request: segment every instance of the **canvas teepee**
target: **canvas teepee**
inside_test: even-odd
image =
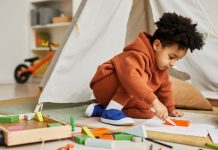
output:
[[[215,60],[214,50],[211,50],[215,43],[218,42],[217,35],[212,23],[208,18],[207,14],[203,9],[198,0],[185,0],[181,1],[169,0],[162,1],[156,0],[90,0],[82,0],[77,12],[72,23],[70,31],[60,50],[57,52],[55,57],[49,68],[41,85],[43,90],[38,102],[38,106],[41,106],[44,102],[63,103],[72,103],[81,102],[89,100],[92,94],[89,83],[95,72],[98,65],[106,61],[116,54],[120,53],[125,45],[133,40],[137,35],[140,30],[145,30],[152,34],[154,29],[153,22],[159,19],[163,12],[174,12],[193,18],[198,24],[200,31],[207,33],[206,45],[203,51],[190,55],[176,66],[180,69],[190,73],[194,78],[192,77],[194,84],[195,82],[207,97],[209,90],[213,96],[218,97],[217,87],[218,79],[213,78],[218,76],[218,71],[213,72],[216,74],[206,76],[207,65],[216,64],[218,64],[217,60]],[[205,84],[197,80],[196,75],[200,78],[200,73],[211,86],[205,86]],[[201,64],[202,60],[205,55],[204,65],[196,65],[197,63]],[[215,70],[215,65],[210,66]],[[194,64],[196,68],[192,69]]]

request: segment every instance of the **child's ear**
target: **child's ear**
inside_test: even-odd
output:
[[[160,40],[156,39],[155,39],[153,43],[153,48],[156,52],[157,51],[160,49],[161,45],[161,44]]]

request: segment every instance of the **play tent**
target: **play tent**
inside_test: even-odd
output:
[[[49,102],[56,103],[72,103],[83,102],[91,99],[92,95],[92,91],[89,87],[89,83],[97,68],[97,66],[111,58],[113,56],[121,52],[124,46],[134,40],[134,39],[141,30],[145,30],[152,34],[154,30],[154,21],[157,21],[163,12],[174,12],[193,18],[194,22],[198,22],[199,30],[205,34],[206,40],[206,45],[202,51],[194,52],[191,56],[190,54],[175,67],[178,69],[187,72],[192,76],[191,81],[194,84],[199,88],[206,97],[214,98],[218,98],[218,79],[216,78],[218,75],[218,71],[215,64],[218,64],[218,60],[215,59],[216,55],[215,51],[218,43],[216,31],[206,12],[201,5],[200,1],[196,0],[182,0],[178,1],[172,0],[165,0],[163,1],[157,0],[89,0],[82,0],[75,15],[69,32],[61,47],[56,53],[56,55],[48,69],[44,78],[41,84],[43,90],[40,96],[36,110],[42,107],[43,103]],[[208,70],[212,70],[213,74],[211,73],[208,74]]]

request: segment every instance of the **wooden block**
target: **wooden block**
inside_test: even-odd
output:
[[[9,116],[1,116],[0,118],[0,122],[5,123],[11,123],[15,122],[19,120],[19,115],[11,115]]]
[[[82,127],[81,133],[85,133],[87,135],[92,138],[96,138],[95,137],[90,131],[87,127]]]
[[[43,121],[43,117],[41,112],[36,112],[35,117],[35,119],[41,122]]]
[[[146,129],[145,129],[144,125],[141,125],[137,126],[125,129],[120,132],[125,133],[137,136],[145,138],[146,137],[147,137]]]
[[[115,149],[115,141],[106,140],[98,139],[87,138],[85,141],[85,144],[86,146],[99,147],[113,149]]]
[[[75,125],[74,118],[71,114],[70,119],[71,131],[74,131],[75,129]]]
[[[15,131],[24,130],[24,126],[22,125],[11,125],[13,126],[9,126],[8,129],[10,131]]]
[[[128,134],[124,134],[120,133],[121,134],[115,134],[114,136],[115,140],[132,140],[133,136],[133,135]]]
[[[143,140],[144,138],[136,136],[133,136],[132,141],[135,142],[143,142]]]
[[[57,150],[69,150],[73,149],[75,145],[73,144],[67,144],[66,146],[58,148]]]
[[[74,141],[75,136],[79,136],[84,135],[80,132],[73,132],[71,135],[70,139]]]
[[[92,134],[96,137],[97,137],[104,134],[111,134],[112,132],[112,130],[105,128],[94,128],[96,129],[92,129],[90,130]]]
[[[99,139],[111,140],[115,140],[114,139],[113,135],[109,135],[111,134],[107,135],[99,135]]]
[[[75,142],[79,144],[84,144],[86,139],[90,137],[86,135],[82,135],[80,136],[75,136],[74,138],[74,142]]]
[[[32,120],[34,118],[35,114],[36,113],[27,113],[29,114],[24,114],[24,119],[28,120]]]
[[[48,127],[52,127],[63,126],[61,123],[51,123],[47,124]]]
[[[188,127],[190,125],[190,121],[186,120],[183,120],[171,119],[174,123],[175,121],[175,123],[177,126],[181,126]],[[165,122],[165,124],[170,125],[172,125],[167,122]]]

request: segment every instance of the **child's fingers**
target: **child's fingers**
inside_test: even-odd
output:
[[[156,116],[159,118],[164,121],[167,119],[168,115],[168,113],[166,112],[162,112],[164,113],[160,113],[160,114]]]

